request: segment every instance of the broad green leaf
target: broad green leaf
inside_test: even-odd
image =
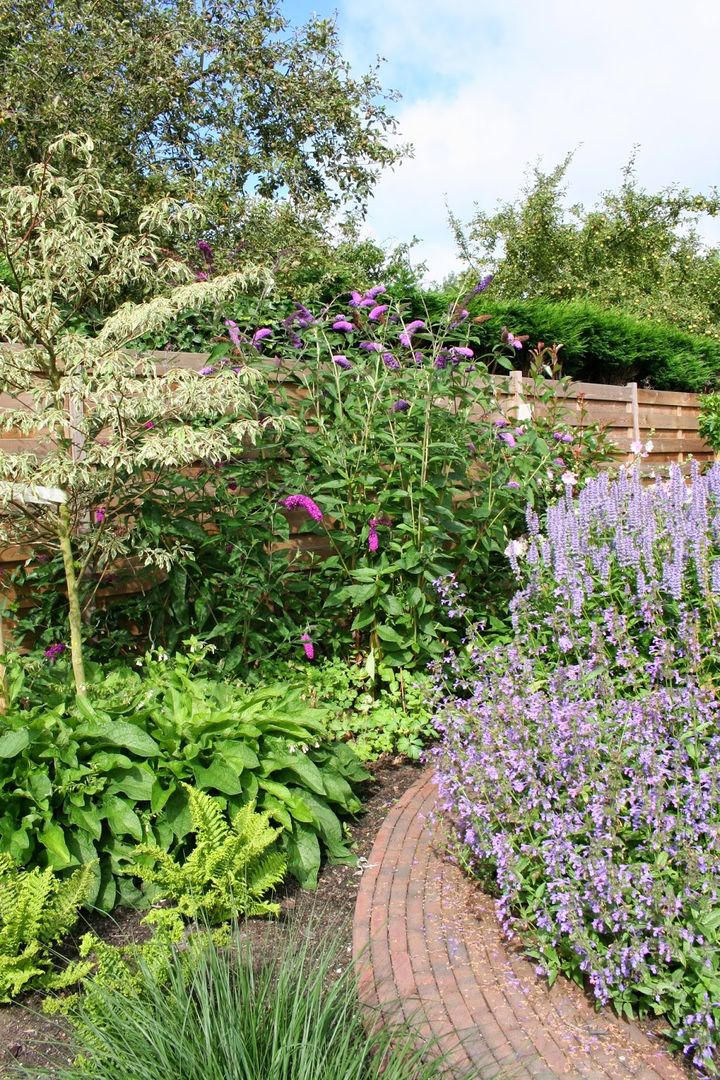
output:
[[[30,744],[30,732],[26,729],[20,729],[20,730],[8,732],[0,737],[0,758],[12,758],[16,756]]]

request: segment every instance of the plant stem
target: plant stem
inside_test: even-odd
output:
[[[73,673],[78,697],[85,697],[86,683],[83,657],[82,634],[82,617],[77,578],[74,565],[71,536],[71,522],[69,510],[66,503],[61,503],[58,508],[58,537],[63,559],[68,598],[71,658]]]

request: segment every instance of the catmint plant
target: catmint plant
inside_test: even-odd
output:
[[[499,918],[508,936],[517,936],[551,982],[562,972],[587,988],[599,1004],[611,1003],[620,1014],[664,1016],[674,1039],[697,1067],[715,1076],[720,1066],[720,917],[720,702],[717,695],[718,597],[720,590],[720,465],[702,475],[694,465],[688,478],[675,466],[667,480],[647,484],[637,469],[595,477],[549,506],[542,520],[529,508],[526,536],[512,540],[505,551],[520,585],[511,603],[514,636],[508,645],[488,650],[472,629],[464,647],[437,666],[444,697],[435,719],[442,741],[432,756],[437,768],[442,811],[447,815],[460,863],[494,890]],[[457,579],[437,583],[445,608],[456,618],[468,617],[468,602]]]

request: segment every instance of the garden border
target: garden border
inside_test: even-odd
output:
[[[694,1074],[658,1040],[607,1010],[597,1011],[580,988],[560,977],[550,991],[529,962],[503,940],[491,898],[482,892],[441,852],[442,832],[432,819],[438,797],[431,769],[412,786],[389,813],[378,834],[360,884],[354,922],[353,952],[360,968],[360,996],[363,1003],[390,1019],[406,1019],[416,1023],[423,1038],[436,1038],[457,1070],[476,1067],[478,1080],[486,1069],[507,1069],[510,1080],[624,1080],[685,1080]]]

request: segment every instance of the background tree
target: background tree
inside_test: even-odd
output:
[[[605,193],[591,211],[581,205],[567,206],[565,180],[573,155],[569,155],[556,168],[546,173],[535,167],[518,201],[502,204],[493,214],[479,210],[466,227],[450,216],[462,257],[475,268],[494,269],[493,296],[511,299],[589,300],[606,308],[618,308],[636,316],[667,322],[687,331],[720,337],[720,252],[704,243],[697,228],[703,217],[720,213],[720,200],[715,189],[705,196],[672,186],[650,194],[636,182],[634,155],[624,170],[619,191]]]
[[[45,5],[34,0],[0,0],[0,170],[10,182],[22,181],[29,166],[40,161],[47,143],[69,130],[88,132],[96,147],[96,164],[105,185],[124,192],[119,208],[124,227],[132,231],[140,208],[161,194],[190,199],[205,209],[215,244],[235,257],[239,246],[246,250],[261,238],[264,213],[257,201],[283,199],[301,215],[310,211],[323,220],[332,209],[363,206],[379,170],[397,160],[404,151],[390,141],[395,125],[386,108],[395,95],[382,93],[376,67],[357,79],[342,56],[334,21],[314,17],[302,27],[290,27],[277,0],[60,0]]]
[[[254,373],[244,365],[209,367],[198,373],[177,369],[168,377],[160,376],[153,361],[128,352],[127,346],[144,333],[157,332],[183,310],[221,305],[247,286],[259,290],[271,284],[269,272],[255,268],[202,283],[186,283],[193,274],[179,261],[163,256],[161,245],[174,225],[187,229],[197,214],[191,207],[165,201],[138,214],[139,233],[120,235],[106,220],[117,212],[117,195],[107,191],[93,161],[91,140],[72,135],[52,145],[40,163],[29,166],[27,182],[0,190],[0,257],[5,263],[5,281],[0,284],[0,338],[24,348],[0,347],[0,389],[16,407],[0,410],[0,430],[40,435],[40,447],[32,452],[0,453],[0,543],[38,544],[62,554],[68,600],[72,667],[78,694],[84,694],[80,584],[85,570],[97,563],[103,568],[136,548],[132,514],[168,472],[199,461],[228,459],[264,428],[256,416],[252,392]],[[110,314],[97,335],[90,337],[78,323],[88,305],[107,310],[133,286],[156,296],[144,303],[126,303]],[[139,551],[145,563],[168,561],[168,551],[146,546]],[[76,165],[71,179],[61,174],[57,165],[71,155]]]

